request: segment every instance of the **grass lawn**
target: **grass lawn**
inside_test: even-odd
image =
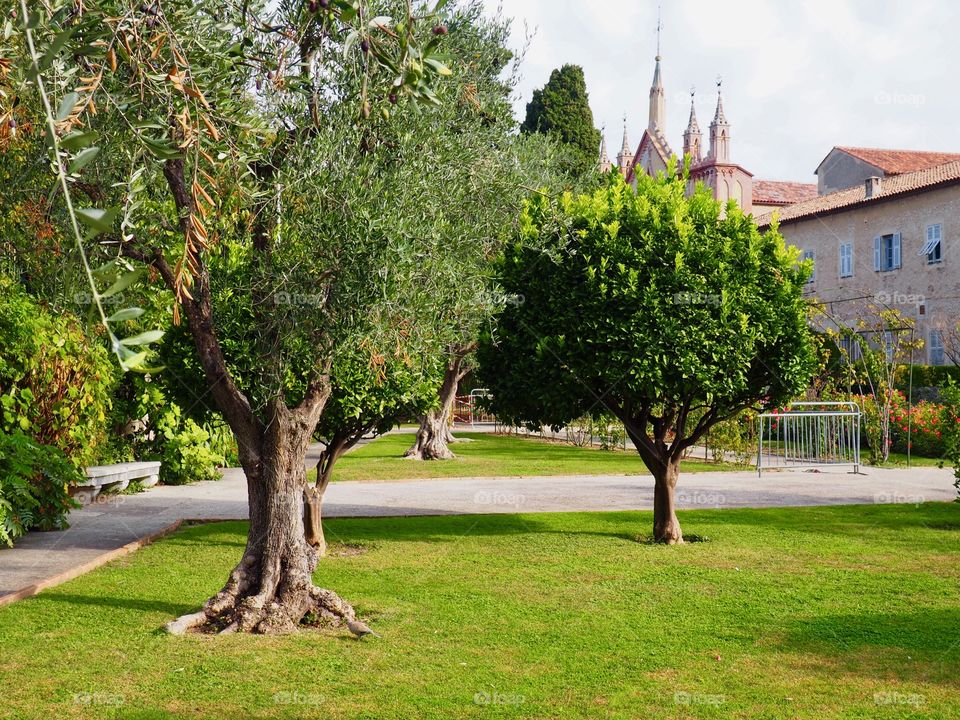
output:
[[[388,434],[342,457],[337,463],[333,480],[388,480],[456,477],[492,477],[552,475],[649,474],[637,452],[574,446],[540,439],[467,432],[458,432],[455,436],[471,441],[453,444],[451,448],[457,457],[453,460],[421,462],[404,459],[403,454],[413,442],[413,435],[405,433]],[[736,469],[745,469],[745,466],[691,459],[683,462],[682,472]]]
[[[910,467],[937,467],[940,461],[939,459],[935,458],[922,457],[912,454],[910,458]],[[879,467],[907,467],[907,457],[906,453],[894,453],[890,453],[888,461]],[[869,457],[869,453],[863,453],[864,461]],[[951,463],[945,462],[945,467],[952,467]]]
[[[671,548],[635,542],[634,534],[649,531],[651,515],[643,512],[469,516],[327,521],[327,539],[366,549],[323,560],[315,580],[349,598],[383,638],[357,642],[343,635],[307,632],[285,637],[170,637],[157,629],[173,616],[192,610],[221,584],[243,549],[244,523],[195,526],[90,574],[0,610],[0,676],[4,702],[0,716],[18,718],[384,718],[716,718],[813,719],[960,718],[960,504],[929,504],[681,512],[685,530],[710,540]]]

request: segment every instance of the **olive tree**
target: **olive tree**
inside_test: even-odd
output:
[[[435,353],[423,353],[416,362],[408,356],[371,358],[360,349],[352,355],[343,354],[335,360],[331,373],[331,395],[318,423],[316,434],[324,444],[316,465],[315,485],[305,492],[305,532],[308,542],[323,556],[327,550],[322,524],[322,505],[324,494],[332,479],[336,462],[366,435],[385,433],[400,423],[404,418],[426,413],[435,401],[438,370]]]
[[[138,279],[172,291],[174,319],[185,323],[211,398],[236,436],[241,464],[247,477],[250,522],[245,552],[224,586],[201,610],[169,623],[169,631],[280,632],[293,630],[307,616],[334,623],[355,616],[352,607],[335,593],[312,585],[319,553],[304,538],[305,452],[334,390],[331,372],[341,354],[365,353],[372,367],[384,355],[398,358],[446,343],[424,319],[435,315],[435,288],[450,278],[445,186],[472,175],[483,179],[504,165],[513,171],[509,140],[489,122],[488,106],[495,102],[475,79],[484,56],[456,54],[441,61],[448,35],[485,23],[473,5],[459,12],[394,0],[293,1],[107,0],[96,5],[46,0],[21,4],[18,21],[4,44],[2,116],[40,134],[46,122],[49,153],[24,158],[31,169],[52,164],[61,189],[53,213],[74,229],[80,260],[111,259],[145,270],[123,274],[105,291],[92,271],[93,295],[114,350],[127,368],[143,367],[157,334],[121,340],[124,324],[138,316],[136,307],[107,315],[102,300]],[[504,149],[479,166],[450,164],[460,137],[443,129],[456,124],[490,131],[481,146]],[[485,50],[503,52],[494,41]],[[44,116],[27,115],[40,106]]]
[[[672,171],[660,179],[638,176],[636,191],[615,175],[592,195],[535,196],[524,211],[520,231],[503,256],[499,279],[506,291],[522,295],[525,302],[507,306],[479,350],[482,380],[492,392],[492,408],[501,420],[536,428],[547,424],[557,429],[580,416],[608,411],[620,420],[654,480],[654,539],[663,543],[683,542],[674,497],[681,457],[713,426],[751,407],[772,407],[789,400],[805,387],[814,365],[802,288],[809,269],[797,263],[797,250],[787,247],[775,228],[763,233],[733,202],[721,207],[702,186],[687,198],[685,177]]]

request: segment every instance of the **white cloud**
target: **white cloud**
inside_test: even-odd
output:
[[[960,98],[955,91],[960,45],[951,36],[960,19],[960,6],[952,0],[809,0],[799,3],[776,0],[675,0],[663,3],[662,67],[667,92],[668,136],[675,149],[679,149],[688,114],[690,85],[697,86],[697,114],[705,134],[715,108],[715,77],[722,74],[725,112],[732,125],[732,157],[759,178],[813,181],[813,169],[834,144],[960,151]],[[517,112],[521,118],[533,89],[544,84],[552,70],[567,62],[583,66],[597,127],[606,125],[608,144],[614,152],[619,148],[623,114],[627,113],[631,142],[635,146],[646,123],[649,89],[656,46],[657,3],[652,0],[595,0],[591,2],[559,2],[555,0],[505,0],[503,14],[515,18],[514,41],[518,47],[523,40],[523,20],[536,29],[524,67]],[[493,9],[500,1],[485,0]]]

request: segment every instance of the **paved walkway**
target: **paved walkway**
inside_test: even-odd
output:
[[[241,470],[226,470],[224,480],[183,486],[160,486],[138,495],[106,497],[71,514],[69,530],[47,533],[30,533],[12,549],[0,548],[0,605],[86,572],[112,558],[132,551],[169,531],[184,519],[243,519],[247,518],[246,484]],[[650,476],[609,475],[507,478],[465,478],[387,482],[334,482],[327,491],[324,510],[325,517],[375,517],[379,516],[651,509],[654,495]],[[681,476],[677,492],[680,509],[825,505],[854,503],[948,501],[956,497],[952,471],[933,468],[891,469],[866,468],[859,476],[839,470],[828,472],[771,472],[760,479],[755,472],[686,473]]]

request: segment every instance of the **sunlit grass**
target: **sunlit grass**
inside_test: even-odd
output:
[[[638,454],[633,450],[604,450],[593,447],[580,447],[555,441],[481,433],[457,432],[456,436],[467,441],[450,445],[457,458],[444,461],[413,461],[402,457],[412,443],[414,435],[407,433],[388,434],[341,457],[334,472],[334,480],[384,480],[462,477],[503,477],[560,475],[649,474]],[[714,463],[692,458],[683,462],[682,472],[741,469],[746,467],[728,463]]]
[[[926,718],[940,720],[960,716],[960,504],[927,504],[680,512],[685,531],[710,541],[674,547],[637,543],[634,535],[650,533],[651,515],[644,512],[583,513],[332,520],[325,526],[335,554],[321,563],[315,581],[347,597],[383,638],[357,642],[343,634],[305,632],[289,637],[169,637],[158,630],[171,617],[194,609],[219,587],[243,550],[245,524],[227,523],[193,527],[95,572],[0,611],[0,681],[4,689],[4,718],[384,718],[685,718]],[[361,544],[367,552],[336,556],[337,543]]]

